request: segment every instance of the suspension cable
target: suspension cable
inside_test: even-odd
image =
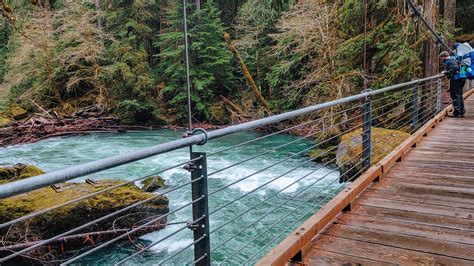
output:
[[[455,54],[454,49],[453,51],[445,41],[444,37],[438,32],[429,24],[427,20],[422,13],[423,11],[421,8],[419,9],[416,7],[412,0],[407,0],[407,3],[411,13],[415,16],[419,18],[436,39],[436,43],[439,45],[443,45],[451,54]]]

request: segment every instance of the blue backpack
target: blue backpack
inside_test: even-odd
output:
[[[456,53],[455,57],[459,64],[460,69],[459,73],[454,76],[455,79],[474,79],[474,72],[473,68],[474,68],[473,64],[474,60],[474,51],[469,44],[465,43],[456,43],[455,45]]]

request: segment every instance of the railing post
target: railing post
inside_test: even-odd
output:
[[[442,89],[442,79],[440,78],[438,78],[437,83],[437,99],[436,110],[436,114],[438,114],[441,110],[441,105]]]
[[[414,85],[413,88],[413,95],[412,100],[413,110],[412,125],[412,129],[416,129],[418,127],[419,111],[419,105],[418,101],[419,93],[419,89],[418,85]]]
[[[193,213],[193,221],[199,220],[199,222],[192,224],[192,228],[194,236],[194,241],[199,241],[194,246],[194,256],[196,265],[202,266],[206,266],[210,265],[210,249],[209,220],[208,197],[207,170],[207,159],[205,153],[194,152],[190,154],[192,159],[202,158],[192,163],[193,164],[189,168],[191,172],[191,180],[193,181],[201,178],[201,180],[192,183],[192,198],[194,202],[204,196],[205,197],[192,205]]]
[[[370,95],[365,98],[363,106],[363,113],[364,111],[363,120],[363,131],[362,138],[363,136],[362,145],[362,166],[365,171],[370,167],[371,163],[371,137],[372,115],[372,103]],[[370,92],[370,90],[366,90],[365,92]]]

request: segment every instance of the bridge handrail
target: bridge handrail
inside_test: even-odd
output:
[[[387,137],[372,140],[372,128],[380,127],[412,133],[440,111],[441,101],[441,79],[445,76],[440,74],[375,90],[369,90],[355,95],[252,121],[208,132],[197,128],[184,138],[150,147],[17,181],[0,185],[0,200],[130,163],[183,148],[189,147],[191,159],[175,165],[110,185],[77,196],[51,207],[46,206],[22,216],[0,223],[0,230],[15,225],[21,230],[24,223],[49,212],[110,192],[113,198],[113,190],[166,172],[185,173],[178,178],[177,185],[157,191],[149,198],[125,206],[93,220],[84,221],[65,232],[55,232],[53,237],[26,245],[17,245],[0,248],[0,252],[7,250],[13,253],[0,258],[0,263],[26,254],[46,245],[52,245],[99,222],[103,224],[119,215],[135,214],[133,209],[163,197],[172,196],[180,189],[185,190],[186,195],[190,195],[193,200],[160,214],[145,218],[150,220],[138,226],[134,225],[127,231],[66,261],[64,265],[75,262],[138,231],[156,223],[168,225],[168,216],[192,207],[192,213],[186,212],[186,217],[191,217],[190,221],[171,221],[171,224],[186,224],[172,233],[155,241],[117,263],[122,264],[156,245],[186,229],[192,230],[195,241],[163,260],[169,261],[190,247],[194,247],[194,262],[200,265],[210,265],[211,254],[220,254],[222,249],[231,249],[231,255],[226,253],[221,262],[226,262],[250,248],[253,243],[267,237],[273,238],[252,255],[246,255],[244,264],[258,257],[283,235],[315,212],[318,207],[329,200],[343,188],[350,188],[361,181],[357,178],[381,158],[379,154],[373,160],[371,154],[372,146],[383,145],[388,141]],[[219,164],[208,174],[208,156],[219,160],[216,155],[283,133],[294,132],[303,128],[298,137],[281,145],[260,152],[223,167]],[[278,131],[228,146],[216,152],[194,152],[193,145],[202,145],[211,140],[237,133],[275,124]],[[236,179],[214,182],[208,186],[208,178],[250,161],[274,154],[278,156],[282,147],[289,147],[298,152],[283,152],[281,159],[265,163],[251,174],[233,175]],[[210,240],[212,235],[230,225],[247,217],[252,213],[257,215],[230,236],[221,239],[211,248]],[[338,156],[332,156],[320,163],[315,163],[313,158],[306,157],[307,153],[331,142],[339,143],[325,150],[321,155],[328,155],[337,148]],[[232,186],[254,177],[263,173],[264,177],[253,189],[235,193]],[[339,145],[356,145],[354,152],[342,151],[342,156],[348,156],[346,161],[339,161]],[[258,232],[251,240],[245,239],[235,251],[231,245],[233,238],[251,235]],[[209,220],[219,213],[232,215],[229,219],[219,218],[211,229]],[[250,194],[267,188],[271,191],[265,196]],[[230,207],[244,205],[245,211],[237,213]],[[283,180],[278,192],[272,186]],[[273,229],[283,227],[282,231],[278,229],[276,238]],[[301,145],[293,145],[303,140],[309,140]],[[295,222],[286,220],[297,215]],[[238,197],[225,197],[229,193]],[[320,135],[323,140],[314,140]],[[218,195],[224,195],[224,202]],[[191,180],[186,177],[190,172]],[[250,205],[242,203],[252,201]],[[226,178],[225,173],[219,178]],[[95,181],[88,180],[89,185]],[[210,205],[208,199],[214,200]],[[299,207],[285,208],[294,205]],[[302,217],[300,212],[306,212]],[[209,187],[214,191],[208,192]]]
[[[313,239],[327,227],[337,216],[340,212],[350,211],[353,207],[353,203],[360,194],[373,182],[380,182],[384,176],[396,162],[401,161],[403,157],[413,148],[433,129],[454,109],[452,105],[448,105],[422,127],[402,143],[389,154],[376,164],[369,169],[361,176],[333,198],[333,199],[323,206],[307,220],[292,232],[276,246],[271,249],[267,254],[256,263],[257,266],[278,265],[285,265],[290,261],[297,263],[303,263],[306,252],[311,248]],[[464,93],[463,97],[466,98],[474,94],[474,88],[469,87],[468,91]]]
[[[190,137],[172,141],[136,151],[111,157],[56,171],[29,178],[0,185],[0,199],[2,199],[53,185],[58,183],[63,182],[133,162],[154,156],[201,143],[206,140],[205,135],[199,134]],[[373,96],[405,87],[444,77],[444,73],[434,76],[407,82],[371,91],[365,92],[355,95],[338,99],[328,102],[316,104],[308,107],[240,124],[208,132],[208,141],[235,133],[253,129],[287,120],[317,111],[325,108],[332,107]]]

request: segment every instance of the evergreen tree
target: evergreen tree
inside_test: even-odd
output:
[[[105,23],[106,31],[112,34],[114,40],[108,45],[107,60],[102,76],[107,87],[110,91],[110,96],[116,104],[113,108],[128,122],[137,121],[147,121],[153,118],[152,114],[158,114],[158,105],[155,99],[156,94],[153,88],[154,81],[151,76],[151,70],[149,64],[154,52],[152,45],[153,36],[158,32],[159,24],[158,19],[153,15],[158,9],[157,1],[141,0],[127,1],[129,0],[110,0],[103,4],[107,7],[105,15]]]
[[[210,116],[210,107],[213,100],[221,94],[226,95],[230,92],[235,79],[233,75],[234,71],[232,64],[232,54],[227,50],[223,35],[225,28],[221,20],[219,11],[213,1],[208,1],[202,5],[201,10],[197,12],[189,6],[190,14],[189,18],[190,60],[192,87],[193,114],[195,118],[207,120]],[[183,57],[184,49],[182,29],[182,3],[177,3],[169,17],[170,26],[167,31],[159,35],[155,44],[156,48],[160,49],[157,71],[163,85],[162,94],[166,103],[170,108],[171,114],[176,116],[178,121],[184,121],[186,117],[187,103],[187,93],[185,81],[185,70]]]
[[[0,82],[2,82],[7,69],[6,68],[6,61],[9,50],[9,45],[8,45],[10,38],[11,33],[11,29],[8,27],[4,26],[0,24]]]

